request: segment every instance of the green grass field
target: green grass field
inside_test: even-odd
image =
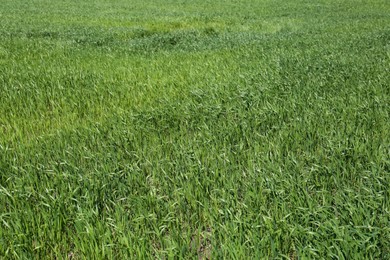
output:
[[[28,0],[0,0],[0,259],[321,259],[390,259],[390,2],[386,0],[191,0]]]

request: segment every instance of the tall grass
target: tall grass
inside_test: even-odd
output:
[[[0,256],[7,259],[54,258],[81,259],[86,258],[231,258],[235,259],[260,258],[296,259],[300,258],[381,259],[390,258],[389,176],[390,168],[390,4],[384,0],[358,1],[312,1],[298,0],[283,2],[274,0],[214,1],[94,1],[2,0],[0,4],[0,212]]]

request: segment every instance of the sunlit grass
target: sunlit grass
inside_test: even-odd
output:
[[[390,5],[385,1],[269,1],[107,1],[6,1],[0,7],[0,235],[0,258],[116,258],[225,258],[230,259],[297,258],[386,259],[390,257],[389,195],[390,137],[389,111],[390,97]]]

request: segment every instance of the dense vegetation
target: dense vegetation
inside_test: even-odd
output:
[[[0,258],[70,258],[200,258],[229,259],[288,258],[390,259],[390,244],[390,4],[389,0],[230,0],[132,0],[55,0],[0,0]]]

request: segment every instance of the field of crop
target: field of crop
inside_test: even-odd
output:
[[[315,258],[364,259],[390,259],[390,2],[386,0],[191,0],[0,0],[0,259],[141,259],[145,258],[248,259],[274,258],[281,259]]]

